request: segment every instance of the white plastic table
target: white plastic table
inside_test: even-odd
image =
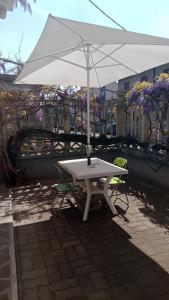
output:
[[[73,179],[73,181],[77,183],[80,186],[86,189],[87,195],[86,203],[83,217],[83,221],[87,220],[90,204],[91,196],[94,194],[103,194],[113,214],[117,214],[116,208],[115,207],[111,202],[110,198],[108,194],[108,188],[111,177],[114,176],[128,174],[127,170],[119,167],[98,158],[91,158],[91,166],[87,166],[87,159],[79,159],[67,160],[59,161],[58,163],[60,167],[66,170],[66,171],[72,175]],[[102,188],[97,186],[94,186],[91,182],[90,184],[90,179],[97,179],[102,177],[106,177],[106,179],[105,183]]]

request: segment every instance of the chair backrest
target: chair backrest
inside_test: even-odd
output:
[[[126,159],[122,157],[116,157],[113,162],[113,164],[118,166],[122,168],[126,168],[127,166],[127,159]]]

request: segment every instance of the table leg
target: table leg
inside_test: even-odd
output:
[[[89,210],[91,197],[90,184],[89,180],[86,179],[85,182],[86,187],[87,197],[85,208],[83,217],[83,221],[86,221],[88,217]]]
[[[106,181],[104,185],[104,195],[107,202],[113,214],[117,215],[118,214],[116,209],[114,205],[114,204],[111,203],[111,200],[108,194],[108,191],[109,183],[112,177],[108,177],[107,176]]]

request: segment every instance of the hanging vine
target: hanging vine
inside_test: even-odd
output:
[[[142,107],[142,113],[146,115],[149,123],[148,134],[148,141],[151,142],[155,140],[159,143],[166,142],[166,138],[168,137],[169,133],[167,130],[167,122],[169,103],[169,74],[163,73],[155,78],[155,82],[153,83],[142,81],[144,82],[139,82],[135,83],[132,89],[126,95],[127,100],[128,104],[128,109],[130,109],[130,106],[133,105],[136,107]]]

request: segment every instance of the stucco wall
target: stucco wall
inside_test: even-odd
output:
[[[128,161],[128,165],[129,173],[133,176],[139,180],[146,181],[144,182],[148,181],[154,184],[162,187],[169,188],[169,167],[165,165],[160,165],[160,163],[152,162],[151,160],[147,160],[135,157],[130,156],[126,156],[126,157]]]
[[[131,156],[132,155],[126,155],[115,150],[96,156],[113,163],[114,158],[118,156],[122,156],[127,158],[128,162],[128,166],[129,174],[139,180],[150,182],[154,184],[162,187],[169,188],[169,167],[164,165],[160,166],[161,163],[151,162],[151,160],[147,160]],[[64,157],[52,156],[47,158],[41,157],[19,159],[17,162],[17,167],[25,169],[25,174],[20,176],[21,182],[23,179],[23,183],[26,183],[30,181],[33,182],[44,180],[49,180],[53,179],[58,178],[57,170],[53,165],[53,163],[63,159],[80,158],[84,157],[84,155],[78,155],[69,157],[71,156]],[[66,172],[64,173],[65,178],[70,178],[70,175]],[[2,178],[2,171],[0,171],[0,181]]]
[[[121,155],[126,157],[128,161],[128,165],[129,175],[133,176],[139,180],[148,181],[158,185],[162,187],[169,187],[169,166],[162,166],[158,163],[152,162],[151,161],[123,154],[116,151],[105,153],[101,155],[97,155],[97,156],[112,163],[114,158]],[[37,180],[52,179],[57,178],[57,172],[54,166],[53,167],[53,162],[64,159],[72,159],[69,157],[65,158],[61,157],[60,158],[56,157],[52,157],[48,158],[39,158],[23,159],[18,161],[18,166],[26,169],[25,178],[27,180]],[[84,156],[77,156],[71,158],[79,158]],[[71,176],[67,173],[65,173],[65,177]]]
[[[133,83],[138,82],[140,82],[142,77],[147,76],[147,81],[152,82],[153,82],[154,78],[155,77],[161,73],[162,73],[166,70],[169,69],[169,63],[162,65],[148,70],[141,73],[137,74],[133,76],[127,77],[118,81],[118,91],[122,92],[122,91],[126,90],[124,88],[125,83],[128,82],[129,84],[129,88],[131,89],[133,85]]]

